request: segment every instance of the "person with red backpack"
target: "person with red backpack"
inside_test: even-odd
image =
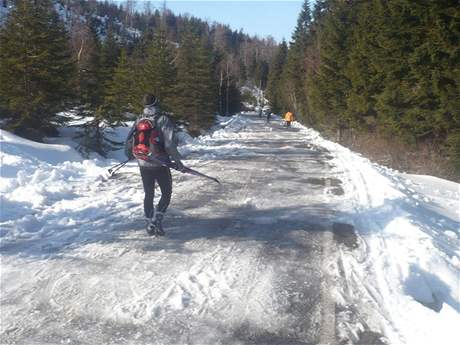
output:
[[[153,94],[146,94],[144,97],[144,109],[143,113],[136,121],[130,131],[125,142],[125,152],[128,158],[133,159],[137,159],[139,166],[145,194],[144,201],[144,212],[147,223],[147,233],[150,235],[157,235],[162,236],[165,234],[162,224],[162,220],[171,200],[172,190],[172,179],[170,169],[167,165],[170,165],[173,161],[177,170],[183,171],[185,168],[181,161],[181,157],[177,149],[177,142],[174,130],[174,124],[170,118],[165,114],[160,112],[158,99]],[[154,202],[155,183],[158,183],[161,191],[161,197],[155,209]]]

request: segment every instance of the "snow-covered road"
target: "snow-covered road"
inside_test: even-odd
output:
[[[455,286],[459,266],[457,214],[430,213],[430,227],[420,225],[427,201],[415,191],[417,184],[387,173],[347,150],[325,140],[299,126],[287,130],[277,120],[268,126],[252,113],[221,122],[221,129],[186,144],[181,149],[187,158],[187,164],[222,181],[222,186],[190,175],[174,174],[173,199],[165,221],[166,237],[157,240],[145,234],[141,208],[143,193],[137,166],[129,165],[114,178],[107,180],[99,176],[107,168],[90,161],[79,163],[60,162],[57,152],[51,165],[41,163],[36,171],[29,171],[30,163],[14,177],[6,170],[1,222],[1,344],[297,344],[374,343],[410,343],[420,331],[401,315],[405,312],[419,315],[420,327],[433,318],[437,331],[448,332],[445,338],[435,333],[431,339],[450,340],[449,325],[459,319],[458,291],[436,289],[424,270],[442,268],[440,276],[447,286]],[[15,155],[19,149],[5,146],[4,165],[13,171],[22,163]],[[441,200],[457,201],[456,183],[435,194],[448,193]],[[411,234],[395,233],[403,228]],[[434,251],[443,245],[441,255]],[[391,303],[404,303],[400,309]],[[443,329],[442,320],[449,320]]]
[[[173,200],[165,224],[168,235],[163,239],[151,239],[144,232],[140,206],[142,195],[140,179],[135,166],[130,167],[113,179],[79,187],[78,195],[68,201],[73,204],[72,217],[78,223],[79,211],[88,223],[67,227],[65,231],[51,230],[32,240],[6,242],[2,249],[3,313],[4,343],[47,344],[64,342],[85,344],[105,343],[122,344],[265,344],[316,343],[334,334],[334,329],[323,329],[323,317],[331,318],[335,310],[322,310],[329,307],[323,257],[331,245],[329,220],[333,210],[328,202],[330,189],[320,180],[330,175],[325,152],[306,143],[299,135],[298,129],[285,130],[278,125],[266,126],[258,119],[243,121],[236,131],[229,131],[226,138],[208,139],[207,145],[219,153],[218,158],[209,158],[199,170],[219,177],[223,186],[185,175],[175,175]],[[190,152],[188,158],[203,164],[203,151]]]

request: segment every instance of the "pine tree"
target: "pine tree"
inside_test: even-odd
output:
[[[349,39],[349,35],[353,22],[353,3],[349,4],[338,0],[333,0],[329,3],[328,12],[322,14],[324,18],[319,27],[320,53],[321,62],[317,73],[310,79],[309,86],[309,104],[313,112],[317,114],[323,128],[325,128],[338,131],[339,140],[343,129],[348,128],[350,125],[345,116],[347,108],[346,99],[346,95],[350,87],[350,82],[345,73],[345,67],[348,63]]]
[[[135,103],[141,98],[140,95],[135,92],[136,88],[136,81],[133,76],[133,72],[125,49],[122,49],[119,61],[113,73],[113,79],[107,84],[104,106],[105,118],[111,123],[117,124],[121,121],[125,120],[126,113],[132,113],[136,112]]]
[[[270,102],[271,110],[272,112],[279,113],[285,110],[283,106],[282,97],[282,75],[287,56],[288,46],[287,48],[287,43],[283,40],[278,49],[276,54],[272,60],[269,68],[269,72],[267,86],[266,96]]]
[[[119,109],[120,103],[113,98],[119,90],[113,85],[112,80],[113,69],[117,59],[117,45],[113,36],[109,35],[102,43],[98,33],[98,29],[96,21],[91,20],[89,24],[88,33],[84,38],[87,46],[85,58],[80,60],[78,74],[77,82],[80,98],[80,102],[82,114],[90,117],[90,121],[84,123],[81,127],[82,131],[75,136],[79,141],[78,149],[81,153],[88,156],[90,152],[95,152],[105,157],[108,151],[119,148],[121,143],[116,142],[108,138],[108,133],[112,127],[120,123],[124,116],[123,109]]]
[[[142,44],[137,44],[134,49],[128,60],[129,67],[131,71],[133,83],[132,88],[130,91],[131,97],[131,104],[133,108],[134,113],[140,114],[143,110],[144,107],[143,102],[143,97],[147,91],[144,86],[145,78],[145,68],[146,54],[147,48],[142,46]]]
[[[174,91],[176,83],[176,69],[174,65],[174,51],[166,37],[166,31],[162,30],[155,34],[152,42],[148,49],[148,53],[143,73],[144,77],[142,83],[142,88],[145,93],[153,93],[160,100],[162,109],[166,111],[171,111],[174,107]]]
[[[241,107],[241,96],[237,84],[239,71],[234,69],[237,68],[234,60],[227,58],[216,63],[216,72],[218,75],[218,110],[219,114],[229,116],[227,115],[233,114],[239,111]],[[215,59],[218,60],[219,56]]]
[[[459,95],[460,91],[460,55],[458,51],[460,32],[460,8],[455,1],[422,2],[414,4],[404,0],[396,0],[397,9],[402,8],[408,9],[404,19],[411,42],[411,48],[412,52],[409,59],[410,86],[407,91],[407,97],[411,104],[411,109],[406,113],[407,124],[417,141],[433,140],[438,142],[445,140],[449,132],[454,132],[460,129],[460,116],[458,112],[460,105]]]
[[[214,68],[212,52],[206,42],[202,40],[191,29],[184,33],[182,38],[177,60],[177,70],[176,107],[176,115],[185,120],[190,122],[190,128],[193,133],[198,133],[199,128],[210,126],[214,118],[214,114],[217,109],[217,83],[214,77]]]
[[[374,58],[379,40],[379,34],[384,28],[382,25],[382,15],[384,15],[374,1],[360,3],[356,6],[355,10],[357,14],[357,22],[349,36],[350,41],[348,55],[349,59],[347,64],[344,68],[344,74],[350,82],[350,86],[346,95],[346,103],[347,107],[344,114],[351,126],[358,129],[367,130],[375,130],[376,119],[377,115],[375,97],[381,90],[383,83],[384,75],[380,72],[378,67]]]
[[[312,19],[311,16],[310,4],[308,0],[304,0],[303,6],[298,18],[297,25],[293,34],[288,53],[286,65],[284,69],[284,88],[287,105],[291,111],[294,111],[298,117],[307,120],[309,111],[306,102],[305,90],[306,70],[305,58],[307,46],[310,40],[310,28]]]
[[[269,70],[269,66],[267,62],[262,60],[258,63],[258,64],[256,68],[255,75],[255,80],[256,84],[259,88],[263,90],[266,88],[267,84]]]
[[[101,77],[105,82],[110,82],[113,73],[118,64],[120,56],[120,47],[114,34],[113,27],[110,25],[106,36],[101,45],[101,53],[100,51],[101,59]]]
[[[460,55],[458,51],[460,32],[460,9],[457,1],[449,0],[436,1],[382,0],[347,2],[336,0],[325,0],[316,2],[313,26],[321,57],[317,73],[307,80],[309,100],[315,112],[322,115],[323,124],[333,123],[335,128],[365,129],[364,124],[372,124],[371,129],[392,139],[413,144],[412,149],[428,144],[431,150],[438,150],[438,154],[447,152],[453,165],[460,169],[460,116],[458,110],[460,106]]]
[[[304,0],[301,11],[299,15],[297,20],[297,24],[292,37],[292,43],[297,46],[301,49],[305,49],[308,44],[310,27],[312,23],[312,16],[310,6],[310,0]]]
[[[239,67],[238,82],[239,85],[243,85],[246,81],[248,79],[246,65],[245,67],[244,62],[242,58],[240,58],[238,63]]]
[[[316,0],[314,3],[314,9],[312,15],[312,19],[315,24],[319,24],[323,19],[324,15],[328,13],[329,12],[330,0]]]
[[[460,111],[460,67],[460,53],[458,48],[460,44],[460,8],[457,2],[452,0],[434,2],[430,11],[430,17],[424,21],[424,25],[427,29],[427,42],[424,46],[432,64],[431,83],[433,90],[433,94],[438,101],[439,105],[434,116],[438,125],[434,136],[442,138],[447,135],[446,143],[448,148],[449,159],[457,174],[460,175]]]
[[[3,106],[12,118],[10,127],[19,131],[30,128],[37,129],[53,128],[52,122],[57,112],[64,110],[72,94],[70,82],[74,72],[74,65],[72,61],[68,44],[68,37],[63,25],[54,9],[52,2],[45,0],[33,2],[25,0],[19,0],[10,14],[5,25],[0,32],[0,99],[4,102]]]
[[[378,121],[385,133],[392,136],[396,135],[415,147],[426,142],[439,146],[447,145],[452,163],[458,166],[459,148],[460,116],[458,110],[460,106],[460,57],[458,51],[460,32],[459,7],[455,1],[424,2],[413,3],[407,0],[393,0],[387,4],[375,1],[385,15],[382,25],[386,29],[379,32],[380,46],[373,52],[372,59],[378,67],[383,80],[382,90],[375,96]]]
[[[409,23],[413,20],[417,21],[416,17],[411,17],[409,8],[401,5],[398,0],[387,2],[376,0],[374,9],[378,14],[375,19],[378,33],[376,37],[378,44],[373,51],[368,52],[369,61],[376,67],[376,75],[382,79],[382,85],[374,97],[376,101],[375,107],[379,129],[390,136],[397,136],[407,141],[414,142],[415,137],[411,134],[410,125],[412,121],[410,113],[414,106],[411,101],[410,90],[414,81],[411,71],[410,56],[413,52],[418,39],[411,33],[414,28],[420,28],[418,23]]]
[[[257,63],[257,58],[255,53],[254,53],[250,56],[249,61],[247,68],[247,76],[249,80],[253,83],[257,85],[257,83],[255,79],[256,75]]]
[[[91,22],[88,28],[88,34],[85,38],[84,50],[85,56],[78,62],[78,75],[77,84],[79,92],[79,99],[80,103],[85,111],[93,112],[104,103],[104,90],[108,75],[109,74],[105,73],[102,54],[102,47],[95,22]]]

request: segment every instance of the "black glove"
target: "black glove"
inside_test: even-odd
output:
[[[127,158],[131,160],[135,158],[132,152],[133,143],[133,139],[131,138],[125,142],[124,151]]]
[[[178,171],[183,172],[185,171],[185,167],[181,161],[177,161],[176,163],[175,161],[176,168]]]
[[[125,154],[127,158],[131,160],[135,158],[131,150],[128,148],[129,149],[125,149]]]

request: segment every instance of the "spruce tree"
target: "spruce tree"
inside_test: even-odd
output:
[[[286,62],[288,48],[287,43],[283,40],[279,47],[277,52],[270,63],[266,95],[270,103],[271,111],[276,113],[280,113],[284,110],[282,102],[282,75],[284,66]]]
[[[247,64],[247,68],[246,68],[248,80],[254,85],[259,86],[257,81],[256,78],[256,73],[258,65],[258,60],[255,52],[253,52],[249,58]]]
[[[311,79],[309,85],[310,91],[309,104],[313,112],[317,114],[321,123],[321,127],[333,130],[337,130],[339,139],[343,129],[350,127],[345,115],[347,109],[346,98],[347,93],[350,87],[350,82],[345,73],[345,67],[348,63],[349,35],[353,21],[353,16],[352,4],[336,0],[332,0],[329,5],[328,12],[322,14],[324,17],[319,27],[320,55],[321,62],[317,72]]]
[[[449,159],[458,176],[460,175],[460,86],[460,52],[458,47],[460,46],[460,8],[457,2],[452,0],[434,2],[430,11],[431,17],[424,21],[424,25],[427,29],[427,37],[430,44],[425,44],[425,48],[432,64],[431,83],[433,90],[433,94],[438,101],[439,105],[434,116],[439,125],[436,129],[435,133],[436,137],[441,137],[447,136],[446,142],[448,149]]]
[[[297,117],[308,121],[308,107],[306,103],[305,91],[306,69],[305,63],[306,51],[310,36],[311,16],[310,3],[308,0],[304,0],[302,8],[297,21],[297,25],[293,34],[288,53],[286,65],[284,69],[284,87],[286,103],[290,110],[295,112]]]
[[[136,81],[133,76],[133,72],[125,49],[122,49],[119,61],[113,73],[113,78],[107,85],[104,106],[105,118],[111,123],[117,124],[126,119],[126,113],[132,113],[136,112],[135,105],[139,98],[140,100],[140,95],[136,94]]]
[[[77,88],[79,92],[79,100],[85,112],[93,112],[104,103],[104,90],[108,75],[104,69],[101,40],[97,32],[97,28],[95,22],[91,22],[88,28],[88,35],[84,38],[86,47],[85,52],[86,56],[79,62],[78,69]]]
[[[390,136],[397,136],[413,143],[415,138],[411,132],[411,117],[410,113],[414,106],[410,93],[414,80],[411,70],[410,57],[418,39],[412,34],[412,30],[420,29],[417,18],[411,17],[409,8],[401,5],[399,0],[388,2],[376,0],[374,10],[377,14],[375,21],[377,28],[377,34],[375,38],[378,43],[373,51],[368,52],[368,60],[376,66],[376,75],[381,79],[382,85],[374,97],[376,101],[375,106],[379,128],[383,132]],[[410,23],[413,19],[416,22]]]
[[[312,23],[312,16],[310,6],[310,0],[304,0],[301,11],[299,15],[297,20],[297,24],[292,37],[292,44],[299,46],[300,49],[305,49],[308,43],[310,27]]]
[[[376,53],[376,59],[382,72],[385,76],[382,91],[375,97],[377,101],[376,108],[381,126],[390,135],[397,135],[416,146],[427,142],[436,146],[447,145],[452,163],[457,166],[460,149],[455,146],[459,144],[460,118],[458,110],[460,106],[460,57],[458,51],[460,32],[460,10],[456,1],[422,2],[413,3],[407,0],[394,0],[387,4],[380,4],[386,15],[385,30],[379,34],[383,43]]]
[[[160,100],[162,109],[166,111],[171,111],[174,107],[174,100],[176,80],[176,69],[174,65],[175,52],[166,38],[166,31],[162,30],[155,34],[153,40],[148,49],[148,53],[143,72],[144,77],[142,81],[142,88],[145,93],[153,93]]]
[[[121,104],[113,99],[118,90],[111,83],[114,65],[117,59],[117,45],[113,36],[109,35],[102,43],[98,33],[97,21],[91,20],[89,24],[89,34],[85,39],[88,46],[87,53],[84,60],[79,64],[79,68],[77,82],[80,98],[81,111],[82,115],[90,117],[90,121],[84,123],[81,127],[82,131],[76,135],[76,139],[80,139],[78,148],[81,153],[88,156],[91,152],[95,152],[105,157],[108,151],[119,148],[121,143],[116,142],[108,138],[108,133],[113,126],[118,125],[123,118],[124,113],[120,113],[124,110],[117,107]],[[110,90],[108,86],[113,86]]]
[[[255,80],[256,84],[259,88],[263,90],[266,88],[267,84],[269,70],[269,66],[267,62],[262,60],[258,63],[255,73]]]
[[[422,2],[414,4],[402,0],[398,0],[399,5],[409,9],[408,16],[405,20],[410,31],[413,52],[409,60],[410,65],[411,85],[408,96],[413,106],[408,114],[411,129],[418,140],[423,140],[427,139],[436,141],[445,140],[448,134],[460,130],[460,116],[458,110],[460,106],[460,56],[458,48],[460,41],[460,7],[453,1]]]
[[[52,128],[56,113],[65,109],[72,94],[70,82],[74,73],[74,65],[72,61],[68,44],[68,35],[53,6],[52,1],[45,0],[33,2],[25,0],[18,0],[8,17],[5,25],[0,32],[0,99],[3,103],[3,107],[12,119],[9,127],[19,131],[30,128],[37,129]]]
[[[146,50],[142,44],[137,44],[134,49],[128,60],[129,68],[131,71],[133,83],[132,88],[129,92],[131,95],[131,104],[133,108],[134,113],[140,114],[143,110],[144,107],[143,102],[143,97],[146,92],[144,85],[145,79],[145,72]]]
[[[211,125],[214,118],[214,114],[217,109],[217,82],[214,76],[214,68],[212,52],[207,43],[190,29],[183,34],[177,60],[177,67],[176,110],[176,115],[189,122],[191,131],[195,134],[199,132],[197,129]]]
[[[350,41],[348,55],[349,59],[347,64],[344,68],[344,74],[350,82],[350,86],[346,95],[346,109],[344,115],[352,127],[364,130],[375,130],[376,118],[377,117],[375,97],[381,90],[385,76],[379,69],[375,59],[375,52],[379,43],[379,34],[383,30],[382,23],[381,10],[376,6],[375,1],[361,2],[356,6],[357,20],[356,24],[349,35]]]
[[[243,85],[246,82],[248,78],[247,73],[247,69],[242,58],[240,58],[238,62],[239,69],[238,78],[238,83],[239,85]]]
[[[110,82],[113,73],[118,64],[121,50],[118,42],[114,34],[113,27],[109,26],[106,37],[104,39],[101,44],[101,50],[100,54],[101,64],[101,78],[106,82]]]
[[[314,3],[314,8],[312,14],[312,19],[315,24],[319,24],[323,19],[324,15],[326,15],[329,11],[330,4],[331,0],[316,0]]]

